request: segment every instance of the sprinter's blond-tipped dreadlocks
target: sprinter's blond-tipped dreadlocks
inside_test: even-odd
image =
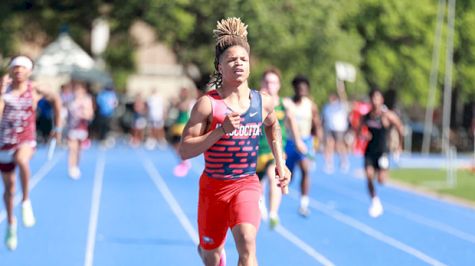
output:
[[[211,83],[217,88],[221,87],[222,81],[222,76],[218,69],[219,59],[220,57],[229,47],[238,45],[246,49],[249,54],[250,48],[249,44],[247,40],[247,26],[238,18],[228,18],[217,22],[217,26],[215,30],[213,30],[214,37],[216,38],[215,55],[214,66],[215,64],[215,70],[212,76]]]

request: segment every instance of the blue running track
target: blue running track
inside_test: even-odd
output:
[[[172,149],[149,151],[141,148],[133,149],[123,144],[111,149],[103,150],[96,146],[84,151],[81,162],[82,176],[80,180],[75,181],[67,177],[67,151],[58,150],[51,161],[46,161],[46,148],[39,148],[32,161],[31,197],[38,224],[29,229],[22,227],[19,204],[21,195],[17,194],[15,212],[19,221],[18,237],[19,241],[17,251],[9,252],[2,243],[0,247],[0,266],[109,266],[132,265],[202,265],[196,251],[197,238],[197,205],[198,179],[203,167],[203,158],[193,158],[193,167],[185,178],[173,177],[172,170],[178,161]],[[280,211],[281,225],[271,231],[267,222],[262,222],[258,235],[258,258],[260,265],[470,265],[475,265],[475,209],[466,207],[410,192],[391,186],[377,187],[385,212],[381,217],[375,219],[368,216],[369,201],[364,179],[337,172],[329,176],[322,171],[323,159],[318,155],[316,166],[312,171],[311,214],[307,219],[298,215],[299,194],[298,189],[299,173],[295,174],[289,195],[284,197]],[[230,233],[225,244],[229,265],[237,265],[237,253]],[[0,208],[0,240],[4,239],[6,224],[4,204]],[[353,157],[351,173],[356,173],[361,166],[361,158]]]

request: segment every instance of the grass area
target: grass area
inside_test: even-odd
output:
[[[446,186],[446,171],[437,169],[393,169],[390,174],[391,179],[394,179],[400,181],[442,194],[449,195],[468,200],[475,203],[475,172],[470,170],[462,169],[457,171],[457,184],[453,187]]]

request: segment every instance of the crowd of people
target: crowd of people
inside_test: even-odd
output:
[[[368,211],[370,216],[377,217],[383,213],[383,208],[375,189],[373,178],[383,184],[388,175],[388,133],[390,128],[395,128],[400,138],[403,134],[403,126],[397,115],[385,106],[382,92],[376,89],[369,93],[369,108],[355,120],[352,113],[354,109],[347,98],[344,81],[339,81],[335,93],[331,93],[320,114],[318,105],[311,98],[311,82],[305,75],[296,75],[292,81],[293,96],[281,97],[281,74],[277,68],[271,67],[263,72],[259,90],[250,89],[248,84],[250,47],[247,41],[247,26],[238,19],[230,18],[219,22],[216,31],[215,72],[207,85],[199,84],[194,88],[182,87],[176,98],[164,99],[156,88],[148,95],[138,93],[121,118],[128,117],[127,143],[133,147],[143,146],[148,149],[173,147],[177,155],[177,163],[173,170],[175,177],[185,177],[191,167],[191,158],[204,153],[205,167],[200,178],[198,213],[198,226],[200,238],[198,251],[205,265],[225,265],[224,243],[227,230],[231,228],[239,255],[239,265],[257,265],[255,240],[261,219],[268,220],[272,229],[279,225],[279,207],[284,189],[292,181],[291,174],[299,171],[300,203],[296,211],[304,217],[310,215],[309,200],[312,165],[317,151],[323,151],[325,163],[322,167],[327,174],[335,173],[334,154],[338,154],[340,171],[345,174],[350,170],[349,153],[363,145],[364,166],[371,203]],[[81,151],[91,145],[91,139],[96,140],[104,147],[112,147],[115,142],[110,133],[120,100],[112,87],[107,87],[94,94],[83,81],[72,81],[62,85],[58,94],[29,80],[34,62],[26,56],[16,56],[9,62],[7,75],[1,79],[0,166],[4,188],[4,198],[8,223],[5,244],[11,251],[17,248],[17,220],[13,213],[13,199],[16,183],[16,167],[19,171],[22,194],[22,221],[26,228],[35,225],[35,215],[28,195],[30,174],[29,163],[38,142],[47,143],[53,140],[68,146],[68,175],[75,180],[81,177],[80,163]],[[274,158],[283,151],[285,155],[285,167],[278,170]],[[263,194],[267,185],[268,199]]]

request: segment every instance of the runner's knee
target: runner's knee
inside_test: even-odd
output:
[[[238,245],[238,249],[246,254],[248,254],[254,250],[255,246],[256,239],[256,235],[254,233],[250,232],[241,232],[237,234],[236,243]]]
[[[200,257],[201,257],[204,264],[207,265],[216,265],[218,261],[219,262],[221,250],[219,248],[212,250],[205,250],[200,247],[198,247],[199,249]]]
[[[6,183],[5,181],[4,198],[14,197],[12,196],[15,194],[15,190],[14,181],[7,181]]]

